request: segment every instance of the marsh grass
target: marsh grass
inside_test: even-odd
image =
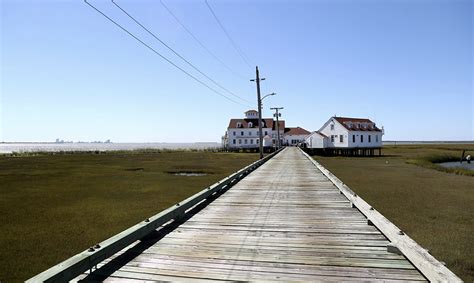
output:
[[[58,155],[80,155],[103,154],[142,154],[147,153],[152,154],[152,153],[183,152],[212,152],[216,153],[225,151],[221,148],[162,148],[141,148],[143,149],[121,150],[86,150],[88,151],[80,150],[72,150],[50,151],[24,151],[0,154],[0,156],[9,157],[28,157],[35,156]]]
[[[186,198],[254,161],[258,158],[258,154],[216,153],[205,151],[179,151],[161,150],[145,151],[130,151],[90,153],[81,152],[41,153],[0,156],[0,282],[19,282],[29,278],[44,270],[133,225]],[[206,176],[177,176],[167,172],[183,170],[193,172],[207,172]]]
[[[396,146],[384,147],[384,156],[368,158],[346,157],[314,157],[324,166],[330,170],[353,190],[404,231],[422,246],[430,250],[437,259],[445,262],[450,269],[467,282],[472,282],[474,278],[474,211],[474,180],[472,176],[459,175],[432,167],[435,161],[445,160],[452,157],[459,160],[463,149],[472,150],[474,145],[424,145],[422,146]],[[427,164],[413,163],[409,160],[416,160]]]

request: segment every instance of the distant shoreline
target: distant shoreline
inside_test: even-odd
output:
[[[16,142],[4,142],[3,140],[0,144],[55,144],[59,145],[64,144],[164,144],[168,145],[183,144],[221,144],[218,142],[108,142],[110,143],[102,142],[62,142],[64,143],[58,142],[20,142],[22,141]],[[391,144],[395,143],[400,144],[423,144],[427,143],[432,144],[442,144],[446,143],[459,144],[469,144],[474,143],[474,140],[470,140],[464,141],[465,140],[455,141],[457,140],[451,141],[436,140],[426,141],[408,141],[404,140],[398,141],[392,140],[383,141],[384,144]]]
[[[383,145],[407,145],[426,144],[474,144],[474,141],[383,141]]]
[[[195,150],[216,149],[222,147],[221,143],[215,142],[178,143],[168,143],[164,142],[158,143],[105,143],[83,142],[78,143],[34,142],[0,142],[0,154],[44,152],[71,152],[104,151],[123,151],[146,150]],[[447,144],[474,144],[474,141],[384,141],[383,146],[412,145],[424,145]]]
[[[59,144],[57,145],[66,144],[212,144],[216,143],[217,144],[221,144],[218,142],[40,142],[42,141],[34,142],[20,142],[22,141],[8,142],[2,141],[0,144]]]

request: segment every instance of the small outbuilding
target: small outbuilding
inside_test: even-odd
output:
[[[317,131],[315,131],[313,132],[305,138],[305,147],[310,148],[322,149],[327,147],[328,137],[321,133]]]
[[[285,128],[284,133],[283,140],[284,138],[283,145],[290,146],[295,146],[300,143],[305,141],[305,139],[310,133],[310,132],[300,127],[288,127],[290,128]]]

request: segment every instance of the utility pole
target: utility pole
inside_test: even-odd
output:
[[[260,81],[266,80],[264,79],[266,78],[261,78],[259,77],[259,73],[258,66],[256,66],[256,79],[253,79],[249,81],[254,81],[256,82],[257,90],[258,110],[258,116],[259,122],[258,120],[259,130],[259,145],[260,159],[263,159],[263,145],[262,126],[261,100],[260,85]]]
[[[278,140],[276,144],[277,148],[278,149],[279,149],[281,145],[280,140],[279,122],[279,116],[282,114],[278,111],[284,109],[283,107],[274,107],[269,109],[274,110],[276,111],[274,115],[275,116],[276,116],[277,125],[276,130],[277,128],[277,140]]]

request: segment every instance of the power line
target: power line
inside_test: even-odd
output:
[[[212,8],[209,4],[207,0],[205,0],[205,2],[208,8],[218,24],[225,34],[231,43],[232,45],[239,55],[247,65],[251,68],[252,68],[251,63],[250,65],[249,61],[244,53],[238,46],[224,27],[223,25],[215,13]]]
[[[163,1],[164,0],[160,0],[160,1],[162,5],[175,20],[201,47],[212,57],[228,70],[234,75],[242,79],[246,78],[234,70],[225,63],[218,57],[208,48],[188,29]]]
[[[247,106],[230,98],[211,87],[197,78],[180,67],[164,56],[147,44],[140,39],[125,28],[116,22],[101,11],[91,4],[85,0],[83,1],[92,8],[111,22],[121,29],[140,43],[149,49],[154,53],[184,73],[191,78],[207,88],[212,91],[218,95],[223,97],[230,101],[243,106]]]
[[[241,97],[224,87],[220,84],[207,75],[194,65],[163,41],[155,34],[152,32],[141,23],[113,0],[110,1],[137,24],[141,27],[151,35],[158,41],[167,48],[171,51],[195,70],[219,87],[228,93],[237,98],[245,102],[250,103],[252,103],[251,102]]]

